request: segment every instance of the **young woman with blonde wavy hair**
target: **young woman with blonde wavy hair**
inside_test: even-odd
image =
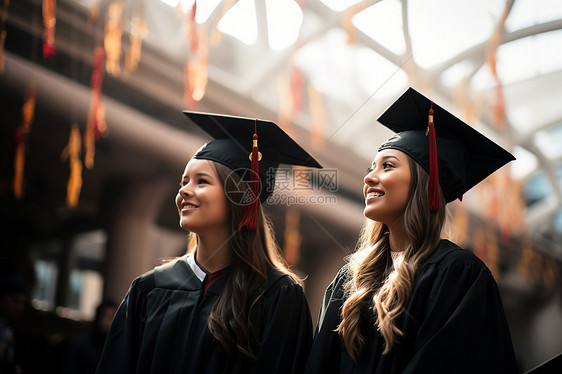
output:
[[[361,233],[356,251],[327,288],[306,373],[517,373],[513,348],[498,289],[490,271],[475,255],[442,237],[446,216],[446,204],[461,197],[465,192],[494,171],[513,159],[512,155],[410,87],[380,118],[380,122],[397,133],[380,147],[364,179],[365,215],[367,221]]]
[[[300,280],[285,264],[275,243],[273,231],[262,209],[262,202],[273,192],[275,169],[281,163],[320,167],[318,163],[274,123],[245,118],[190,112],[185,112],[189,118],[216,139],[199,149],[185,167],[176,198],[180,226],[190,233],[187,254],[152,270],[134,280],[116,315],[107,338],[97,373],[303,373],[312,340],[312,323],[308,306]]]

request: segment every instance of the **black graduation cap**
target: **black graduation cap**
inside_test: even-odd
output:
[[[378,121],[397,133],[381,146],[379,150],[390,148],[397,149],[409,155],[430,174],[430,209],[435,210],[439,209],[437,183],[437,177],[447,203],[462,197],[463,194],[502,166],[515,159],[510,153],[446,110],[437,105],[411,87],[396,100],[380,117]]]
[[[202,147],[195,153],[194,158],[211,160],[222,164],[233,170],[249,183],[256,196],[263,202],[271,195],[275,186],[275,172],[280,164],[297,165],[318,168],[323,168],[310,154],[301,147],[287,134],[273,122],[257,119],[208,113],[184,111],[186,116],[215,139]],[[257,175],[259,180],[252,180]],[[257,209],[257,205],[250,208]],[[254,157],[255,153],[259,157]]]

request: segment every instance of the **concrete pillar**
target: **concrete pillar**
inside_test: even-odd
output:
[[[157,216],[163,203],[173,203],[174,196],[171,192],[171,178],[155,178],[151,176],[132,183],[112,185],[106,192],[111,196],[106,200],[107,228],[108,239],[106,251],[105,270],[104,295],[118,302],[122,301],[133,279],[153,268],[158,260],[153,247],[155,244],[152,237]]]
[[[75,251],[73,251],[73,237],[64,237],[62,240],[62,248],[57,262],[58,268],[55,296],[55,307],[65,307],[69,306],[70,284],[71,271],[75,268],[76,256]]]

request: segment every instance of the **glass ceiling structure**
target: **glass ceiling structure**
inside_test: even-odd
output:
[[[389,132],[376,123],[377,116],[410,85],[428,95],[513,152],[518,159],[510,165],[511,177],[521,182],[526,207],[525,222],[530,231],[556,243],[562,236],[562,53],[562,7],[558,0],[394,0],[372,1],[342,0],[206,0],[197,2],[195,22],[208,32],[208,79],[220,84],[275,113],[284,111],[286,92],[295,89],[289,84],[297,68],[302,89],[302,105],[290,113],[292,123],[311,131],[319,105],[322,109],[321,142],[316,145],[319,150],[327,142],[334,142],[367,160],[372,159],[377,145],[389,136]],[[187,20],[193,7],[193,0],[136,1],[149,31],[142,43],[163,53],[181,66],[191,57],[186,37]],[[495,123],[494,112],[499,107],[504,110],[501,126]],[[87,8],[93,3],[88,0],[76,0]],[[319,95],[311,95],[311,89]]]

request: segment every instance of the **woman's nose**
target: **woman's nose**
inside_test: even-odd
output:
[[[184,184],[179,190],[179,194],[182,196],[192,196],[193,194],[193,192],[189,186],[189,184]]]
[[[376,175],[375,171],[371,171],[366,175],[364,179],[364,183],[368,185],[373,185],[379,182],[378,176]]]

